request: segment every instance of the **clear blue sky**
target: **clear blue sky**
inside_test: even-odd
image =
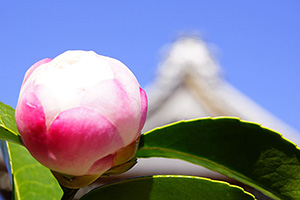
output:
[[[175,40],[179,33],[199,32],[207,42],[216,46],[219,51],[217,56],[227,81],[265,108],[293,127],[300,131],[300,96],[299,92],[300,80],[300,1],[287,1],[272,0],[260,1],[218,0],[203,1],[199,0],[169,1],[156,0],[146,1],[111,1],[87,0],[29,1],[0,1],[0,67],[1,71],[0,86],[0,101],[15,107],[17,101],[19,90],[25,71],[35,62],[46,57],[52,58],[65,51],[71,49],[93,50],[100,54],[106,55],[117,58],[125,63],[134,73],[143,87],[153,79],[155,70],[160,59],[159,52],[164,45]]]

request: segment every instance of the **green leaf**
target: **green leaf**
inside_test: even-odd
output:
[[[21,138],[18,132],[15,121],[14,109],[9,106],[4,104],[0,102],[0,139],[5,140],[16,143],[17,144],[23,145],[22,142]]]
[[[124,199],[137,200],[143,199],[152,200],[166,200],[170,199],[175,200],[181,200],[185,199],[194,200],[235,200],[252,200],[255,198],[250,194],[244,191],[240,187],[229,185],[227,182],[215,181],[205,178],[188,176],[164,175],[156,175],[156,176],[133,178],[107,184],[95,189],[83,196],[80,200],[106,200],[116,199],[120,200]]]
[[[43,166],[39,163],[32,157],[24,146],[19,145],[2,140],[1,147],[3,151],[7,166],[11,175],[11,179],[13,187],[13,192],[14,200],[41,200],[39,199],[48,200],[59,200],[62,195],[62,191],[58,183],[54,177],[51,173],[49,169]]]
[[[285,139],[278,133],[254,123],[242,121],[236,118],[205,118],[196,120],[183,121],[152,130],[141,137],[140,146],[136,156],[141,158],[154,157],[176,158],[185,160],[205,167],[212,170],[226,175],[255,188],[274,199],[300,199],[300,151],[294,144]]]

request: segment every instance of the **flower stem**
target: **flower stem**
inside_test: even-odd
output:
[[[73,189],[65,187],[62,185],[60,185],[63,191],[63,195],[61,199],[62,200],[72,200],[76,194],[79,189]]]

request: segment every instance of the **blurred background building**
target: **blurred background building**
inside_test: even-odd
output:
[[[194,36],[185,36],[179,37],[177,41],[164,47],[163,56],[162,60],[158,67],[156,76],[153,81],[145,89],[148,96],[149,104],[148,117],[143,132],[150,130],[156,127],[180,120],[214,116],[234,116],[242,119],[259,123],[263,126],[270,128],[282,133],[284,136],[299,145],[300,141],[299,133],[274,116],[240,92],[223,78],[221,68],[216,61],[212,52],[208,47],[206,43],[199,38]],[[179,160],[159,158],[152,158],[148,159],[139,159],[138,163],[133,169],[126,173],[119,176],[114,176],[102,179],[101,181],[109,181],[124,178],[144,175],[161,174],[177,174],[196,175],[228,181],[228,178],[199,166]],[[8,181],[8,176],[5,176],[5,167],[1,161],[0,172],[1,177],[6,177],[1,179],[0,185],[2,190],[9,190]],[[84,193],[94,186],[83,189],[81,193]],[[234,181],[229,179],[233,183]]]
[[[146,88],[149,100],[149,108],[146,125],[145,124],[144,131],[163,125],[180,120],[212,116],[234,116],[242,119],[259,123],[263,126],[273,129],[281,133],[288,139],[300,145],[300,140],[299,133],[250,99],[239,91],[222,77],[222,71],[206,43],[199,38],[191,36],[192,37],[181,37],[176,41],[165,48],[163,59],[158,68],[157,74],[153,82],[149,84]]]

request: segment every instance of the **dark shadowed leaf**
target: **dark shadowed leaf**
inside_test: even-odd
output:
[[[254,198],[250,193],[245,192],[239,187],[230,185],[227,183],[219,181],[214,181],[209,179],[197,177],[188,176],[166,175],[157,175],[155,176],[135,178],[123,180],[109,184],[103,185],[103,186],[93,190],[84,196],[79,200],[110,200],[114,199],[123,200],[142,200],[182,200],[186,199],[191,200],[242,200],[253,200]]]

